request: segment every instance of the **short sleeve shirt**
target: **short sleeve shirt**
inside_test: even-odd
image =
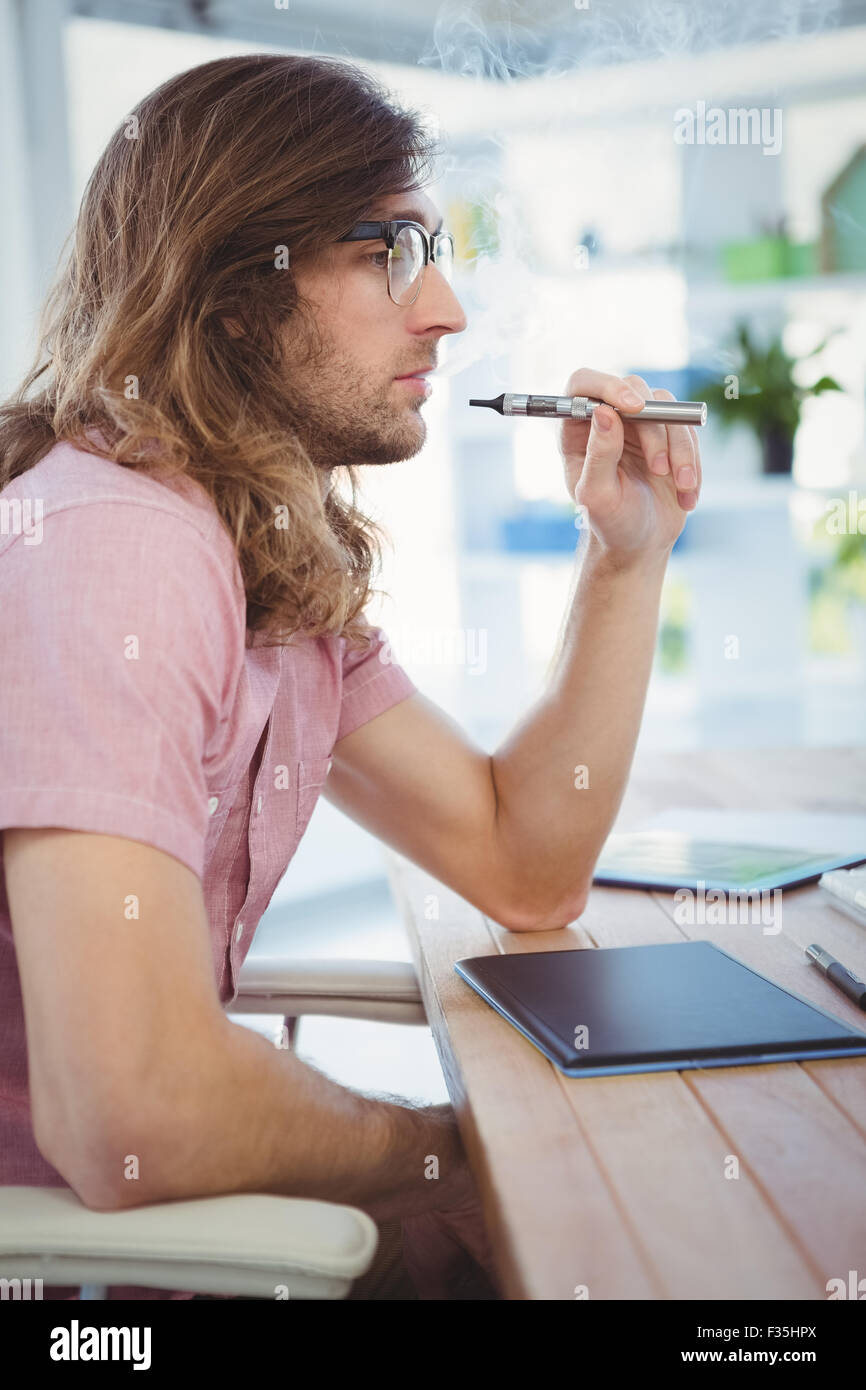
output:
[[[210,928],[215,986],[223,1006],[231,1002],[255,928],[294,855],[327,777],[334,743],[415,691],[409,675],[392,659],[385,631],[370,626],[373,642],[366,652],[341,637],[302,638],[280,648],[246,643],[246,599],[233,543],[205,491],[186,479],[165,481],[61,442],[0,493],[0,652],[2,656],[2,717],[0,721],[0,828],[54,826],[124,836],[152,845],[178,858],[201,878]],[[30,1123],[24,1019],[4,875],[0,873],[0,1184],[66,1185],[35,1147]]]

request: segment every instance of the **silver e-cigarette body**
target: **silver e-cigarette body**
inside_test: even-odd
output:
[[[596,407],[605,403],[594,398],[510,393],[505,393],[491,400],[472,399],[468,404],[492,408],[502,415],[568,419],[589,422]],[[706,425],[707,407],[706,402],[646,400],[642,410],[619,412],[616,406],[610,406],[626,420],[698,425]]]

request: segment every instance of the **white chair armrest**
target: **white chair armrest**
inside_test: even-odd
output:
[[[427,1020],[414,967],[409,962],[341,959],[310,960],[252,955],[245,962],[238,981],[238,996],[228,1012],[280,1014],[294,1018],[309,1014],[373,1019],[377,1021],[426,1024]]]
[[[82,1204],[70,1188],[0,1187],[0,1279],[41,1278],[46,1285],[126,1285],[275,1299],[281,1289],[292,1298],[338,1299],[345,1296],[354,1280],[370,1267],[378,1242],[377,1226],[366,1213],[348,1206],[314,1200],[262,1194],[236,1194],[151,1205],[114,1212],[95,1212]]]

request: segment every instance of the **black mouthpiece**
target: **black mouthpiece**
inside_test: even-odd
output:
[[[503,414],[504,393],[491,400],[470,399],[469,404],[472,406],[481,406],[488,407],[497,411],[498,413]]]

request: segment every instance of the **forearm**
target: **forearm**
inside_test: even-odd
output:
[[[342,1087],[286,1050],[276,1048],[263,1037],[226,1019],[203,1052],[155,1064],[151,1103],[139,1106],[137,1128],[125,1133],[122,1125],[89,1156],[92,1176],[91,1206],[126,1206],[234,1192],[263,1192],[341,1202],[371,1210],[379,1218],[429,1210],[465,1180],[465,1161],[451,1107],[415,1107],[367,1097]],[[127,1154],[138,1156],[138,1181],[120,1180]],[[438,1181],[429,1178],[431,1154],[438,1160]]]
[[[491,757],[497,797],[498,860],[509,867],[514,880],[510,892],[519,898],[527,927],[562,926],[580,913],[596,859],[616,816],[625,787],[640,726],[655,646],[660,595],[668,553],[646,556],[625,569],[612,566],[591,538],[581,566],[545,692]]]

